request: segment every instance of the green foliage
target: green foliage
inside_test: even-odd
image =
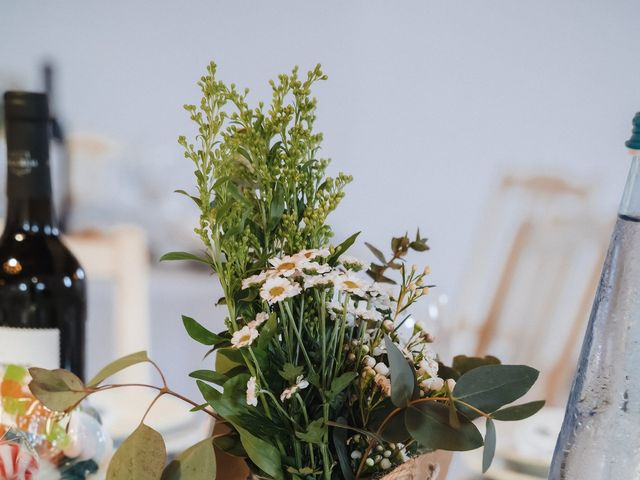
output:
[[[112,458],[107,471],[107,480],[121,480],[125,479],[148,480],[156,480],[160,478],[166,461],[166,448],[162,436],[156,431],[142,423],[137,428],[121,445]],[[179,478],[174,476],[169,478]]]
[[[104,367],[87,383],[87,386],[94,387],[100,384],[106,379],[124,369],[136,364],[150,361],[146,351],[140,351],[118,359]]]
[[[242,445],[248,456],[251,461],[264,472],[269,475],[275,480],[283,480],[283,474],[280,455],[277,449],[270,443],[256,436],[241,428],[236,427],[241,439]]]
[[[204,345],[210,346],[223,344],[224,343],[228,343],[228,339],[209,331],[195,320],[187,316],[182,315],[183,324],[187,332],[191,338]]]
[[[496,444],[496,432],[495,425],[493,421],[490,417],[486,417],[486,430],[484,442],[483,460],[482,469],[483,473],[486,473],[490,466],[493,460],[495,454]]]
[[[170,252],[163,255],[160,259],[160,261],[194,261],[198,262],[203,263],[210,266],[212,265],[212,259],[195,255],[187,252]]]
[[[401,408],[407,406],[413,395],[415,388],[415,376],[412,368],[402,353],[389,337],[385,336],[384,340],[389,360],[389,364],[391,375],[391,400],[395,406]]]
[[[483,445],[483,439],[476,427],[464,416],[459,417],[459,427],[450,426],[448,407],[442,404],[433,402],[422,402],[410,405],[405,412],[405,425],[411,436],[419,442],[422,447],[434,450],[438,449],[459,451],[463,451],[475,449]]]
[[[52,410],[61,412],[70,410],[82,401],[87,395],[82,381],[72,373],[62,369],[50,370],[35,367],[28,369],[32,379],[29,384],[29,388],[35,397],[39,400],[48,408]]]
[[[326,78],[318,65],[301,80],[297,67],[288,75],[279,75],[277,81],[270,82],[272,93],[271,105],[267,108],[262,102],[252,108],[247,102],[248,88],[240,92],[234,84],[228,85],[217,79],[217,67],[212,61],[198,83],[202,93],[200,105],[184,105],[197,128],[196,143],[189,142],[185,136],[178,138],[186,157],[194,163],[197,193],[179,192],[192,198],[200,208],[200,223],[196,231],[210,254],[212,266],[219,275],[230,310],[235,306],[234,292],[239,290],[241,280],[264,267],[268,259],[276,255],[325,245],[332,234],[325,220],[344,196],[343,188],[352,178],[340,173],[333,179],[325,174],[329,161],[318,157],[323,134],[313,131],[316,115],[316,100],[311,95],[313,84]]]
[[[492,413],[491,417],[496,420],[505,421],[517,421],[525,419],[535,414],[545,405],[545,401],[535,401],[524,404],[507,407]]]
[[[501,363],[499,359],[493,356],[477,357],[469,357],[465,355],[458,355],[453,358],[452,367],[458,377],[476,368],[486,365],[497,365]]]
[[[538,378],[539,372],[531,367],[519,365],[488,365],[473,369],[460,377],[453,392],[454,398],[484,412],[493,413],[501,407],[514,401],[526,394]],[[460,410],[471,418],[477,417],[478,413],[463,405]]]
[[[208,438],[192,446],[176,457],[165,469],[162,474],[161,480],[211,480],[216,478],[216,459],[212,439]]]
[[[391,243],[391,257],[389,261],[381,250],[366,241],[365,244],[380,263],[372,263],[367,273],[374,281],[384,283],[396,284],[396,281],[386,275],[387,269],[398,270],[401,268],[403,259],[411,249],[417,252],[423,252],[429,250],[427,243],[427,238],[421,237],[419,228],[413,241],[406,233],[402,236],[392,238]]]

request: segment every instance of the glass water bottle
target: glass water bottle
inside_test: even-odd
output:
[[[562,428],[557,443],[548,480],[627,480],[640,479],[640,112],[634,118],[633,137],[625,143],[631,150],[632,162],[614,230],[587,328],[576,374],[569,399]]]

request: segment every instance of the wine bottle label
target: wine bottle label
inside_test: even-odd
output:
[[[8,157],[8,166],[9,172],[13,175],[21,177],[22,176],[31,174],[33,169],[38,168],[39,164],[38,160],[31,157],[31,152],[27,151],[21,151],[17,151],[9,152]]]
[[[49,329],[37,329],[6,327],[0,326],[0,364],[12,364],[23,365],[29,367],[33,366],[50,369],[55,369],[60,368],[60,330],[55,328]]]

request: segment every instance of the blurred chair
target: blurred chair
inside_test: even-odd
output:
[[[139,351],[150,350],[149,292],[149,263],[146,236],[143,230],[135,226],[128,225],[115,228],[106,233],[93,230],[89,230],[66,236],[65,241],[85,270],[89,279],[106,280],[113,284],[113,292],[112,355],[114,359]],[[137,369],[135,373],[125,370],[118,377],[119,381],[131,381],[146,382],[150,381],[150,374],[148,369],[143,370]]]
[[[149,258],[145,232],[141,228],[129,225],[115,228],[107,233],[88,231],[66,236],[65,241],[84,267],[89,280],[106,280],[113,284],[113,313],[111,358],[115,359],[137,351],[151,350],[151,331],[149,315]],[[165,396],[155,404],[146,422],[162,433],[165,438],[167,449],[170,453],[177,453],[204,438],[210,431],[210,423],[189,411],[188,405],[173,397]],[[147,407],[158,393],[142,386],[123,389],[110,390],[93,396],[91,401],[101,414],[105,424],[116,442],[120,442],[134,430]],[[150,365],[142,364],[127,369],[114,376],[114,383],[139,383],[154,384]]]
[[[457,304],[459,308],[453,314],[444,339],[450,346],[450,352],[472,352],[478,355],[493,354],[506,363],[519,363],[531,365],[541,371],[540,380],[531,395],[545,400],[552,405],[563,405],[567,396],[604,258],[611,229],[610,223],[595,218],[590,207],[591,190],[587,186],[572,185],[558,177],[538,176],[521,178],[506,176],[490,201]]]

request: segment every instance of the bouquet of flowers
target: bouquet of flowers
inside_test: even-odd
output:
[[[544,402],[507,406],[525,394],[536,380],[539,372],[527,366],[503,365],[495,358],[456,357],[452,366],[442,365],[432,347],[434,338],[408,314],[413,304],[429,293],[429,269],[406,264],[407,253],[428,251],[427,240],[419,234],[393,237],[389,255],[367,243],[376,261],[372,264],[347,255],[358,234],[332,246],[332,232],[326,218],[338,205],[351,178],[346,175],[326,176],[328,161],[318,157],[322,136],[313,130],[317,104],[310,91],[316,82],[327,79],[318,65],[301,79],[296,69],[272,82],[273,97],[270,105],[248,106],[247,93],[218,80],[213,62],[198,83],[203,95],[199,106],[184,106],[198,128],[194,143],[181,136],[179,142],[195,168],[196,192],[178,191],[194,202],[201,213],[196,232],[204,244],[204,253],[171,252],[162,259],[204,262],[216,274],[225,295],[217,302],[227,308],[226,329],[218,333],[190,317],[182,317],[188,335],[207,348],[207,368],[192,372],[204,401],[191,401],[169,388],[163,376],[163,386],[151,386],[161,395],[175,395],[225,426],[224,432],[197,443],[165,467],[166,453],[161,435],[142,423],[115,453],[106,476],[110,479],[216,479],[216,450],[242,459],[257,478],[304,480],[360,479],[384,476],[415,456],[439,449],[460,451],[484,447],[484,469],[489,467],[495,448],[495,420],[519,420],[534,414]],[[90,394],[119,386],[104,382],[117,371],[139,362],[152,362],[143,351],[111,363],[86,384],[68,372],[31,369],[33,394],[54,411],[69,411]],[[484,439],[473,421],[482,418],[486,424]]]

